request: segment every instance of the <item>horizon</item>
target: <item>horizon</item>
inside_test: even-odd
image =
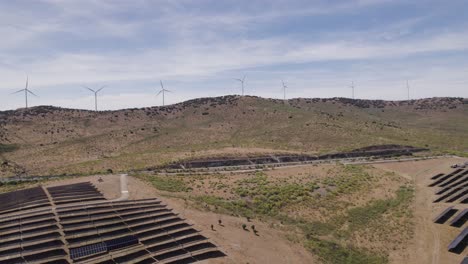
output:
[[[94,96],[81,86],[94,88],[107,85],[98,97],[99,111],[160,106],[163,100],[155,95],[160,89],[160,79],[171,93],[166,95],[166,104],[173,104],[202,97],[215,97],[241,93],[241,87],[237,79],[246,75],[245,94],[266,98],[283,99],[282,79],[287,87],[287,98],[351,98],[351,82],[355,84],[355,99],[402,101],[407,99],[406,80],[410,81],[410,99],[441,97],[468,97],[468,20],[465,15],[468,11],[465,1],[410,3],[406,1],[370,0],[338,1],[262,1],[222,1],[205,0],[194,3],[187,1],[67,1],[43,0],[38,2],[20,1],[0,3],[0,33],[6,37],[0,45],[0,110],[24,109],[24,94],[12,94],[23,88],[29,75],[29,89],[38,95],[29,97],[29,106],[48,105],[73,109],[94,109]]]
[[[27,108],[21,107],[14,109],[0,110],[0,112],[19,111],[43,107],[50,107],[69,110],[74,110],[95,112],[118,111],[136,109],[152,108],[156,108],[171,107],[176,105],[185,103],[190,101],[194,101],[204,99],[211,99],[223,97],[250,97],[263,99],[268,100],[287,101],[304,99],[305,100],[324,99],[328,100],[335,99],[343,99],[359,101],[373,101],[396,102],[406,102],[409,100],[396,100],[374,99],[366,99],[343,97],[301,97],[291,98],[284,100],[280,98],[266,97],[251,95],[228,94],[230,95],[226,95],[207,97],[203,97],[193,98],[182,101],[164,105],[156,105],[137,107],[124,108],[105,110],[100,110],[96,111],[92,109],[78,108],[74,108],[51,105],[37,105],[31,106]],[[408,101],[419,101],[433,99],[458,99],[467,100],[468,98],[464,97],[427,97],[425,98],[411,99]]]

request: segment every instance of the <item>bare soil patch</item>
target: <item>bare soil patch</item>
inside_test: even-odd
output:
[[[448,244],[458,235],[461,230],[447,225],[440,225],[432,223],[432,219],[438,215],[441,211],[450,205],[443,203],[435,204],[431,202],[435,199],[435,188],[431,188],[427,186],[431,181],[430,178],[439,173],[447,173],[453,170],[450,165],[468,160],[467,159],[451,158],[430,160],[412,162],[404,162],[376,164],[372,166],[381,169],[394,172],[409,178],[413,179],[416,190],[416,195],[413,207],[415,226],[413,239],[411,240],[406,253],[393,258],[393,263],[430,263],[434,264],[441,263],[460,263],[463,257],[467,255],[468,250],[459,255],[451,253],[447,250]]]

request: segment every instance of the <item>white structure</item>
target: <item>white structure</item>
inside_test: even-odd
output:
[[[244,75],[245,76],[241,79],[234,79],[240,82],[241,83],[242,93],[242,97],[244,94],[244,85],[246,76]]]
[[[158,93],[157,96],[162,93],[162,98],[163,102],[162,104],[164,107],[165,103],[165,92],[172,92],[169,90],[165,89],[161,80],[160,81],[161,89]]]
[[[33,93],[33,92],[28,89],[28,79],[29,79],[27,75],[27,78],[25,88],[13,93],[14,94],[22,92],[24,92],[25,96],[25,108],[28,108],[28,93],[29,93],[37,97],[37,95]]]
[[[107,86],[103,86],[97,90],[92,89],[86,86],[83,87],[89,90],[94,93],[95,99],[95,111],[99,110],[98,109],[97,100],[97,95],[100,91],[106,87]]]

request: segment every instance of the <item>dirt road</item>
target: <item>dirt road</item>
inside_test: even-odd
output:
[[[431,181],[430,178],[436,174],[441,173],[447,173],[453,171],[449,166],[455,163],[460,163],[461,158],[443,158],[443,159],[389,163],[375,164],[373,166],[389,171],[394,172],[406,178],[409,177],[413,180],[416,191],[416,195],[414,203],[414,221],[415,223],[414,236],[403,258],[397,258],[391,259],[391,263],[406,263],[425,264],[430,263],[435,264],[460,263],[468,250],[459,255],[449,252],[447,249],[448,244],[458,235],[460,229],[444,225],[435,224],[432,222],[433,218],[449,205],[445,203],[433,203],[435,196],[435,189],[427,186]]]

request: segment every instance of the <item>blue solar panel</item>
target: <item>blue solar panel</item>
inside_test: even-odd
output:
[[[131,236],[127,236],[119,238],[106,241],[105,241],[108,251],[109,251],[125,247],[136,244],[138,244],[138,239],[136,236],[130,235]]]
[[[460,251],[460,252],[464,250],[467,244],[468,228],[467,226],[451,243],[450,243],[448,247],[449,251]],[[460,249],[457,249],[458,248]]]
[[[70,257],[75,260],[76,259],[82,258],[88,256],[107,251],[107,247],[106,243],[102,242],[98,243],[70,249]]]
[[[468,256],[466,257],[465,257],[461,263],[462,264],[468,264]]]

